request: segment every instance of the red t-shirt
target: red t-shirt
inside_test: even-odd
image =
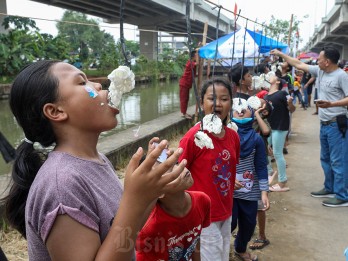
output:
[[[138,236],[136,244],[136,260],[141,261],[154,260],[152,261],[163,260],[189,260],[193,253],[199,240],[202,228],[210,226],[210,200],[208,196],[201,192],[195,192],[191,191],[190,194],[192,201],[191,209],[187,215],[183,217],[174,217],[168,214],[162,209],[158,203],[156,205]]]
[[[192,76],[191,62],[190,60],[186,63],[184,72],[181,78],[180,77],[179,85],[187,88],[191,88],[192,86],[193,81]],[[194,70],[194,77],[196,74],[196,62],[192,61],[192,65]]]
[[[190,171],[194,180],[194,185],[188,190],[195,191],[201,191],[206,193],[211,199],[211,222],[223,221],[230,217],[232,213],[233,197],[236,169],[236,165],[239,160],[240,143],[238,133],[224,125],[225,135],[223,138],[218,138],[208,133],[208,136],[213,140],[214,149],[209,149],[205,148],[201,149],[194,143],[194,136],[200,128],[200,124],[197,124],[189,130],[181,140],[179,146],[184,149],[183,153],[178,160],[187,159],[187,164],[186,166]]]
[[[265,95],[266,96],[268,93],[268,91],[264,90],[262,90],[256,94],[257,97],[263,99]]]

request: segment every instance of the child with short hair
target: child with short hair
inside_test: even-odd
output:
[[[236,228],[238,222],[238,230],[234,245],[234,251],[236,256],[243,260],[257,260],[257,256],[253,256],[246,251],[247,245],[253,234],[256,224],[256,219],[258,207],[258,200],[261,200],[265,211],[269,208],[268,191],[268,183],[267,162],[265,145],[261,137],[255,131],[252,127],[254,119],[254,110],[249,106],[245,100],[235,97],[234,101],[232,121],[238,126],[238,132],[241,144],[241,148],[239,162],[237,165],[237,170],[234,195],[233,204],[231,233]]]
[[[185,260],[200,261],[200,237],[202,229],[210,225],[210,198],[205,193],[198,191],[185,191],[193,185],[193,180],[190,172],[186,168],[181,174],[179,184],[175,189],[159,198],[147,221],[138,235],[136,246],[136,261],[157,260]]]
[[[246,100],[249,98],[253,91],[252,84],[252,76],[248,68],[240,63],[238,63],[232,67],[228,74],[229,75],[229,79],[235,84],[233,91],[234,96],[232,97],[238,97],[242,98]]]
[[[259,114],[265,124],[266,124],[269,131],[268,133],[262,132],[258,126],[257,121],[254,121],[253,129],[260,135],[264,142],[266,151],[267,158],[267,162],[268,176],[269,184],[271,184],[274,178],[277,174],[277,171],[274,171],[272,167],[270,151],[268,143],[268,139],[271,134],[271,128],[269,123],[267,119],[272,112],[272,107],[265,99],[260,99],[262,104],[261,108],[255,111],[255,117],[258,117]],[[263,206],[263,204],[259,204],[257,214],[257,220],[259,231],[259,236],[253,240],[249,247],[249,248],[253,250],[257,249],[261,249],[270,244],[270,242],[266,236],[266,211]]]
[[[301,102],[301,106],[305,111],[307,108],[307,107],[304,102],[301,92],[301,87],[300,83],[296,80],[293,85],[294,87],[294,91],[292,95],[293,95],[293,104],[296,104],[296,97],[298,98],[299,102],[300,104]]]

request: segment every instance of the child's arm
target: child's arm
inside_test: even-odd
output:
[[[113,222],[107,235],[102,243],[98,232],[88,228],[67,215],[60,215],[56,218],[46,243],[50,256],[52,260],[114,260],[127,261],[131,260],[134,254],[135,241],[144,219],[144,212],[153,201],[169,189],[168,184],[177,178],[184,168],[187,160],[183,160],[173,172],[167,172],[177,161],[182,151],[180,148],[167,160],[154,169],[152,168],[158,157],[167,145],[167,141],[162,141],[147,157],[143,163],[139,166],[140,160],[143,154],[143,150],[139,148],[130,161],[126,171],[124,191],[121,201]]]
[[[261,191],[261,199],[263,203],[264,209],[263,207],[262,211],[265,211],[269,209],[270,207],[270,205],[268,195],[268,191]]]
[[[259,184],[261,192],[261,197],[264,207],[264,211],[268,209],[269,209],[268,191],[269,187],[268,179],[267,164],[267,157],[263,141],[260,137],[257,141],[255,148],[256,149],[254,162],[255,166],[255,170],[259,180]]]
[[[293,98],[291,95],[287,101],[288,109],[291,113],[292,113],[296,110],[296,108],[293,103]]]
[[[192,255],[192,261],[201,261],[200,250],[200,241],[199,239],[196,245],[195,249]]]
[[[266,105],[265,103],[262,107],[255,111],[255,116],[261,132],[263,136],[268,136],[270,134],[271,130],[269,127],[262,118],[260,114],[260,112],[261,112],[265,109]]]

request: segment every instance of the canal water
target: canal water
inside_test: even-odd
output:
[[[167,114],[180,110],[179,93],[179,88],[178,81],[174,81],[166,82],[156,82],[145,85],[136,85],[135,89],[128,93],[123,95],[120,107],[120,113],[117,117],[119,123],[115,129],[102,133],[99,139],[132,127],[140,127],[139,131],[141,134],[141,124]],[[0,100],[0,130],[13,146],[17,146],[24,137],[22,130],[17,124],[9,108],[8,100]],[[0,157],[0,175],[9,173],[11,168],[11,164],[6,164],[2,157]],[[195,104],[195,97],[192,88],[189,105]]]

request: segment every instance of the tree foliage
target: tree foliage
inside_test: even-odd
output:
[[[108,71],[112,69],[117,68],[120,63],[121,59],[120,44],[116,45],[116,44],[111,34],[105,33],[104,36],[104,43],[103,47],[100,51],[100,69],[104,71]]]
[[[38,59],[64,59],[68,45],[64,40],[57,37],[56,38],[48,34],[40,34],[36,25],[35,21],[28,18],[16,17],[5,17],[3,24],[4,28],[7,29],[7,33],[0,34],[0,74],[3,76],[11,76],[17,74],[22,67]]]
[[[105,42],[104,32],[100,30],[99,26],[97,21],[89,18],[84,14],[73,11],[66,11],[63,15],[61,21],[57,23],[58,35],[63,38],[65,38],[69,42],[72,49],[71,52],[79,54],[79,58],[83,61],[87,61],[90,54],[94,56],[100,55],[101,48]]]
[[[265,32],[266,36],[277,40],[278,41],[288,44],[289,40],[290,22],[290,18],[289,20],[285,20],[277,19],[272,15],[269,23],[265,29]],[[299,30],[299,26],[302,21],[300,20],[294,15],[293,17],[291,33],[290,38],[290,46],[292,46],[295,42],[297,40],[295,36],[296,32]]]
[[[125,40],[126,51],[128,51],[132,57],[138,57],[140,54],[140,47],[139,42],[133,41]]]

